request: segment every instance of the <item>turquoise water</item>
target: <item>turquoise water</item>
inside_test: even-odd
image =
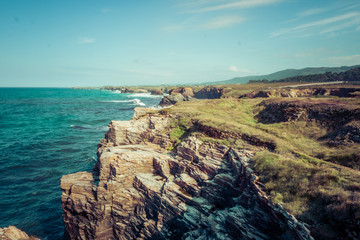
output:
[[[62,175],[82,171],[87,171],[91,170],[96,161],[96,155],[97,145],[107,130],[107,126],[111,120],[129,120],[133,114],[133,108],[139,106],[153,106],[159,104],[160,98],[144,94],[121,94],[116,92],[97,90],[84,90],[40,88],[0,88],[0,174],[1,178],[0,191],[0,227],[14,225],[32,235],[45,239],[63,239],[64,227],[62,219],[60,179]]]

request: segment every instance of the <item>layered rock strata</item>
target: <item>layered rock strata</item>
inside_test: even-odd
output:
[[[8,226],[10,227],[0,228],[0,240],[39,240],[38,238],[31,236],[24,232],[14,226]]]
[[[312,100],[308,99],[306,101],[289,99],[288,101],[275,99],[264,101],[259,105],[265,107],[256,117],[259,122],[267,124],[283,122],[300,121],[315,122],[327,130],[327,134],[319,140],[330,140],[332,144],[360,143],[360,106],[355,102],[351,104],[334,99],[316,99]]]
[[[215,143],[203,142],[192,136],[186,138],[176,148],[176,153],[169,154],[167,150],[171,146],[168,127],[172,116],[164,115],[147,115],[131,121],[112,121],[107,134],[98,146],[98,161],[93,172],[81,172],[63,176],[61,180],[63,217],[67,232],[71,239],[312,239],[307,229],[292,216],[285,212],[281,206],[272,204],[263,191],[258,179],[247,165],[253,153],[243,150],[234,149]]]
[[[274,89],[255,91],[241,95],[239,98],[259,98],[280,97],[291,98],[302,97],[325,96],[350,97],[359,97],[359,88],[313,88],[285,89]]]

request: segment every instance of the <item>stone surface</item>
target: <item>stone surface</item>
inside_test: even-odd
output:
[[[33,236],[30,236],[26,233],[20,230],[14,226],[8,226],[10,227],[0,228],[0,240],[39,240],[39,239]]]
[[[162,106],[168,106],[176,104],[178,102],[188,101],[192,98],[188,96],[183,96],[182,94],[178,93],[173,93],[172,95],[164,96],[160,102],[159,105]]]
[[[222,88],[210,87],[208,86],[203,88],[197,92],[195,94],[195,98],[200,99],[220,99],[223,94],[223,90]]]
[[[359,97],[357,88],[333,88],[335,89],[327,88],[313,88],[303,89],[274,89],[255,91],[241,95],[239,98],[258,98],[281,97],[290,98],[301,97],[324,96],[350,97]]]
[[[63,218],[67,231],[71,239],[312,239],[305,227],[292,216],[285,212],[280,205],[273,205],[262,190],[257,177],[248,166],[252,153],[247,151],[236,150],[216,143],[204,142],[194,137],[189,137],[183,140],[171,155],[166,151],[170,144],[167,127],[171,116],[161,115],[147,115],[136,120],[126,121],[112,121],[109,127],[109,131],[98,147],[98,160],[93,173],[81,172],[64,176],[61,178]]]
[[[177,87],[179,88],[175,88],[168,91],[169,95],[181,94],[182,95],[185,97],[194,97],[194,93],[192,88],[188,87]]]

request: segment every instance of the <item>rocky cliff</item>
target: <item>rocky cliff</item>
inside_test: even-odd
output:
[[[39,240],[39,239],[33,236],[30,236],[26,233],[22,231],[14,226],[10,226],[5,228],[0,228],[0,240]]]
[[[163,113],[147,114],[136,114],[137,119],[129,121],[112,121],[105,137],[98,146],[98,160],[93,172],[81,172],[63,176],[61,180],[63,217],[67,233],[71,239],[312,239],[305,227],[279,205],[274,205],[262,190],[263,186],[248,165],[251,160],[252,152],[228,147],[215,142],[203,141],[193,136],[184,137],[171,153],[167,150],[174,148],[169,132],[171,127],[172,116]]]
[[[258,98],[281,97],[290,98],[303,97],[326,96],[347,97],[359,97],[359,88],[314,88],[286,89],[278,88],[280,89],[259,90],[253,91],[239,96],[239,98]]]

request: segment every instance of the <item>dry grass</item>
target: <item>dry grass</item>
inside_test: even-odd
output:
[[[200,133],[196,133],[203,141],[213,141],[230,146],[245,148],[251,147],[240,139],[235,138],[241,134],[247,134],[258,138],[264,141],[270,141],[276,143],[276,148],[274,152],[264,151],[257,152],[253,160],[253,167],[268,190],[269,194],[275,202],[281,203],[288,211],[310,224],[325,224],[323,229],[314,228],[322,238],[327,234],[329,238],[335,239],[343,234],[346,228],[343,221],[353,219],[360,222],[360,172],[345,166],[344,161],[356,161],[356,157],[360,150],[359,144],[331,147],[324,142],[317,140],[322,136],[326,134],[326,130],[314,122],[307,122],[303,121],[268,124],[258,123],[254,116],[264,108],[258,104],[265,99],[239,99],[227,98],[215,100],[197,100],[179,103],[170,108],[161,111],[178,116],[172,127],[176,143],[189,130],[194,122],[199,122],[204,125],[216,128],[220,131],[233,132],[233,136],[229,136],[225,139],[212,139]],[[328,228],[337,228],[334,232],[327,232]],[[349,100],[343,100],[344,105]]]

